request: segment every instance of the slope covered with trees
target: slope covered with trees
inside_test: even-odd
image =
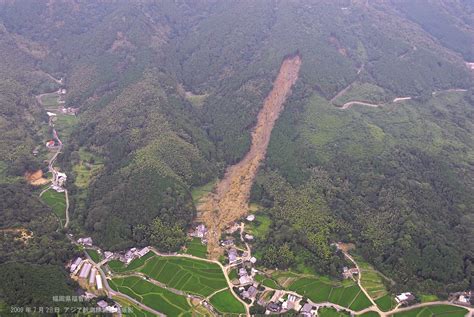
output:
[[[424,1],[237,1],[167,2],[139,1],[107,1],[95,2],[68,0],[55,3],[32,1],[6,1],[0,4],[0,50],[6,54],[1,66],[1,83],[0,159],[13,176],[40,165],[29,153],[43,138],[37,126],[46,120],[36,110],[32,94],[55,89],[39,70],[67,79],[67,105],[80,108],[80,115],[58,164],[72,172],[71,161],[85,150],[105,163],[86,189],[74,187],[74,174],[70,173],[72,231],[91,234],[98,244],[111,249],[151,244],[169,252],[178,249],[196,212],[189,190],[222,175],[225,167],[240,160],[249,149],[252,127],[284,56],[298,52],[303,59],[299,79],[272,134],[268,154],[252,192],[252,200],[261,203],[272,218],[271,232],[256,245],[267,266],[298,267],[304,265],[325,273],[337,274],[344,262],[329,247],[333,240],[355,241],[359,252],[380,270],[395,279],[398,287],[443,293],[468,287],[472,281],[473,242],[466,238],[474,232],[473,200],[473,108],[472,75],[463,63],[472,58],[472,5],[462,0]],[[347,110],[336,109],[333,104],[355,100],[384,104],[379,108],[353,107]],[[404,103],[391,103],[395,97],[413,97]]]

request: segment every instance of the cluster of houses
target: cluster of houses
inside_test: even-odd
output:
[[[474,291],[465,291],[467,292],[456,293],[454,302],[457,304],[465,306],[474,306]]]
[[[102,278],[97,269],[89,260],[78,257],[71,263],[70,268],[71,276],[76,278],[81,281],[85,282],[90,288],[94,288],[100,291],[103,289],[103,283]]]
[[[302,313],[304,312],[303,308],[306,310],[310,304],[302,303],[302,298],[298,296],[280,291],[276,291],[267,303],[264,299],[259,300],[259,305],[266,307],[266,314],[283,314],[291,310],[295,311],[300,312],[299,316],[308,316]]]
[[[74,116],[78,114],[79,110],[79,108],[67,107],[63,107],[60,109],[63,114],[70,115],[74,115]]]
[[[113,258],[113,257],[124,263],[128,265],[130,262],[137,258],[140,258],[147,254],[150,250],[149,247],[145,247],[141,249],[133,248],[132,248],[123,253],[120,253],[114,254],[110,252],[105,252],[104,254],[106,258],[106,259]]]

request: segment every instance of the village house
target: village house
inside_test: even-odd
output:
[[[282,309],[286,310],[290,310],[295,308],[295,303],[301,299],[297,297],[297,296],[289,294],[287,299],[282,303]]]
[[[472,293],[473,292],[470,291],[462,293],[457,297],[455,302],[461,305],[467,306],[471,305]]]
[[[227,239],[221,242],[221,246],[225,247],[229,247],[233,245],[234,245],[234,239]]]
[[[92,238],[90,237],[86,237],[84,238],[80,238],[77,240],[77,244],[78,243],[85,246],[92,246],[93,242],[92,243]]]
[[[402,293],[398,295],[397,295],[395,299],[396,299],[397,303],[408,303],[415,300],[415,296],[413,295],[409,292],[404,292],[406,293]]]
[[[359,270],[356,268],[349,268],[345,267],[344,266],[342,275],[344,279],[352,278],[354,275],[358,275],[359,274]]]
[[[80,268],[80,266],[82,262],[83,261],[81,257],[79,257],[71,264],[70,271],[72,274],[79,266]]]
[[[247,216],[246,219],[247,221],[251,222],[255,220],[255,215],[251,214]]]
[[[233,264],[238,262],[238,254],[236,249],[234,248],[232,248],[228,250],[228,254],[229,264]]]
[[[104,254],[105,259],[108,259],[110,258],[115,254],[109,251],[105,251]]]
[[[46,146],[48,149],[52,149],[56,147],[55,141],[54,140],[50,140],[46,142]]]
[[[89,276],[89,285],[94,286],[95,282],[96,279],[95,279],[97,271],[98,270],[94,267],[93,267]]]
[[[231,224],[231,226],[226,229],[225,233],[230,234],[232,234],[237,231],[240,230],[240,224],[237,223],[235,222]]]
[[[67,179],[67,175],[66,174],[61,172],[57,172],[55,175],[55,179],[53,179],[53,183],[56,183],[56,185],[61,187],[65,185]]]
[[[305,304],[304,304],[300,311],[302,317],[303,316],[308,317],[317,316],[317,309],[314,308],[311,304],[307,303]]]
[[[67,92],[67,90],[63,88],[60,89],[56,92],[60,95],[65,95]]]
[[[103,288],[102,279],[100,275],[98,274],[94,277],[96,277],[96,280],[97,290],[102,290]]]
[[[125,263],[128,264],[136,258],[140,258],[145,255],[150,251],[149,247],[144,247],[143,249],[139,250],[136,248],[132,248],[129,250],[124,254],[120,255],[119,259],[120,261]]]
[[[92,267],[92,264],[85,262],[82,266],[82,267],[79,274],[79,278],[84,279],[86,279],[88,276]]]
[[[195,231],[190,234],[190,235],[194,237],[201,238],[205,237],[205,234],[206,236],[208,230],[207,229],[204,224],[198,224],[200,225],[196,226]]]
[[[54,117],[58,115],[55,113],[49,112],[48,110],[47,115],[50,117]]]
[[[255,264],[257,261],[258,260],[254,257],[251,257],[249,260],[250,263]]]
[[[63,107],[61,110],[61,111],[63,114],[72,115],[77,115],[78,111],[79,113],[79,108],[67,107],[68,108]]]
[[[258,291],[257,288],[252,285],[246,290],[241,293],[242,298],[246,298],[251,299],[255,298]]]
[[[254,239],[253,235],[247,234],[245,234],[244,238],[247,240],[252,241]]]
[[[281,308],[281,307],[280,303],[271,302],[266,306],[267,310],[271,312],[276,313],[280,312]]]
[[[245,274],[240,276],[239,279],[240,286],[241,285],[248,285],[253,283],[253,280],[251,276],[249,276],[246,272]]]

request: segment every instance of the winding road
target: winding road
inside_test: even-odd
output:
[[[59,186],[56,182],[58,174],[58,171],[54,168],[54,164],[56,161],[59,154],[60,154],[63,147],[63,144],[58,135],[53,122],[52,117],[49,117],[49,125],[53,130],[53,137],[58,143],[57,150],[48,162],[48,171],[52,173],[53,177],[53,184],[51,185],[40,193],[40,197],[48,190],[54,185]],[[65,221],[64,228],[67,228],[69,224],[69,198],[67,189],[63,187],[65,195],[65,201],[66,205],[65,210],[65,216],[66,220]],[[36,96],[36,100],[40,103],[40,105],[44,107],[42,100],[42,96],[47,95],[52,93],[47,93],[45,94],[41,94]]]

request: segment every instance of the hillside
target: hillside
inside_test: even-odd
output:
[[[209,210],[206,223],[216,222],[219,228],[247,213],[247,199],[259,205],[269,217],[269,232],[255,241],[256,252],[268,267],[304,269],[320,274],[337,275],[341,260],[333,254],[332,241],[354,242],[358,254],[396,282],[393,291],[408,289],[444,296],[449,292],[473,287],[472,271],[474,222],[474,95],[473,74],[464,63],[474,61],[473,5],[465,0],[369,1],[343,0],[304,1],[133,1],[0,1],[0,114],[0,183],[24,196],[37,200],[38,190],[27,187],[22,175],[40,168],[47,171],[44,161],[49,155],[43,145],[50,137],[45,111],[33,96],[60,88],[54,78],[65,78],[66,106],[78,108],[80,114],[57,126],[66,142],[57,165],[67,173],[71,207],[70,233],[88,235],[100,246],[111,251],[152,244],[163,252],[178,251],[185,241],[185,234],[197,217],[197,208],[190,191],[224,176],[229,167],[243,165],[252,148],[252,137],[259,128],[259,114],[272,90],[284,58],[296,54],[302,59],[297,79],[270,128],[268,147],[249,172],[239,173],[249,178],[216,218]],[[23,219],[0,222],[1,229],[24,224]],[[40,262],[64,267],[65,259]],[[12,259],[10,254],[0,261],[1,266]],[[42,149],[37,157],[32,154],[37,145]]]

